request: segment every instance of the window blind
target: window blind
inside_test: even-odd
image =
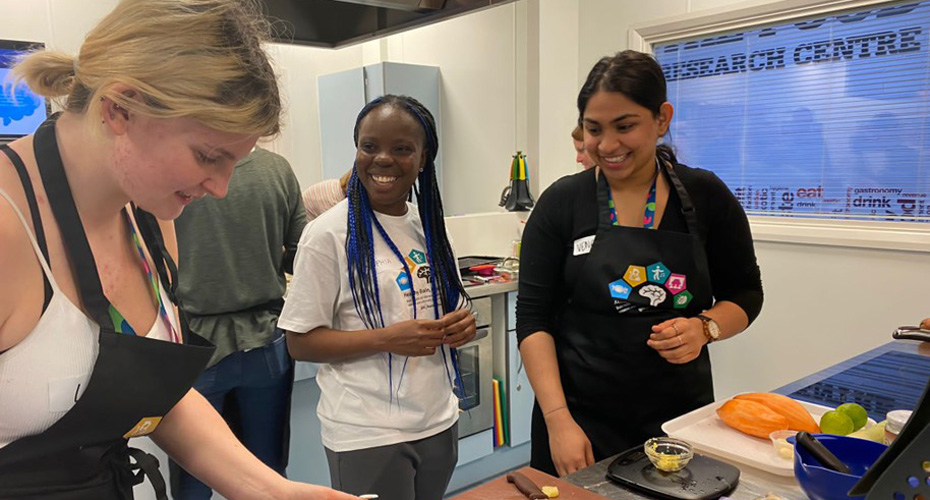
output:
[[[900,221],[930,223],[930,65],[928,33],[930,26],[930,1],[882,5],[856,11],[692,39],[655,44],[652,49],[668,81],[669,101],[676,107],[669,138],[683,163],[713,171],[730,187],[749,215]]]

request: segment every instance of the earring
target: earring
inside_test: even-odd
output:
[[[422,173],[424,170],[423,166],[422,168],[421,166],[419,169],[419,173],[420,172]]]

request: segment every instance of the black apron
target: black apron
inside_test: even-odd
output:
[[[695,360],[685,364],[671,364],[646,343],[655,324],[676,317],[692,317],[711,307],[713,300],[707,260],[691,199],[672,167],[665,163],[664,171],[679,197],[689,233],[617,226],[611,224],[608,203],[609,187],[603,175],[598,178],[599,223],[594,241],[579,274],[570,286],[574,287],[559,322],[558,331],[553,334],[561,380],[569,411],[592,443],[595,460],[601,460],[642,443],[650,437],[663,435],[660,427],[662,423],[713,401],[710,360],[706,347]],[[543,414],[536,403],[533,411],[531,466],[555,474]]]
[[[183,345],[115,332],[108,313],[109,303],[103,293],[95,262],[72,197],[58,149],[54,117],[38,128],[34,138],[34,148],[43,183],[66,249],[72,260],[82,301],[88,314],[100,327],[98,356],[85,392],[64,416],[44,432],[19,439],[0,449],[0,499],[93,500],[132,499],[132,486],[141,483],[148,476],[159,500],[167,500],[164,481],[158,471],[158,463],[154,456],[127,446],[128,438],[148,434],[188,391],[212,355],[213,346],[200,337],[188,333],[182,323]],[[165,249],[157,223],[150,214],[134,209],[140,231],[148,245],[162,284],[175,299],[171,286],[176,286],[176,269]],[[31,201],[34,225],[41,220]],[[26,197],[35,196],[30,187]],[[36,233],[42,233],[41,226],[36,225]],[[23,163],[16,157],[17,169]],[[12,159],[15,154],[7,150]]]

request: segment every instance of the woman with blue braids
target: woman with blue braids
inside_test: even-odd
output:
[[[278,325],[287,331],[288,350],[295,359],[322,363],[317,379],[322,393],[318,409],[333,488],[356,494],[373,493],[392,500],[434,500],[442,498],[457,461],[457,429],[458,401],[453,391],[460,379],[455,349],[475,338],[476,329],[446,231],[434,163],[438,148],[435,122],[430,112],[412,97],[386,95],[371,102],[359,114],[355,128],[356,159],[345,199],[306,227],[298,248],[293,281]],[[408,202],[412,189],[416,193],[417,205]]]

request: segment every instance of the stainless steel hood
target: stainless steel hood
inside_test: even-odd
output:
[[[430,11],[442,8],[446,0],[338,0],[345,2],[384,8],[413,11]]]
[[[277,42],[337,48],[419,27],[486,8],[509,3],[516,0],[264,0],[268,17],[275,22]]]

